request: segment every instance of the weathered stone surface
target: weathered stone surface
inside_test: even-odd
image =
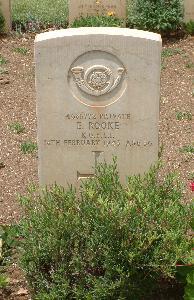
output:
[[[194,0],[184,0],[184,8],[185,12],[184,16],[185,22],[190,22],[188,21],[193,20],[194,22]]]
[[[11,1],[9,0],[0,0],[0,8],[2,12],[5,19],[5,32],[7,32],[11,31]]]
[[[124,19],[126,18],[127,9],[126,4],[126,0],[74,0],[69,0],[69,23],[71,24],[74,20],[79,18],[82,16],[84,17],[96,15],[113,15],[119,18]]]
[[[52,184],[56,182],[64,186],[70,183],[75,185],[81,179],[94,175],[94,168],[96,163],[104,161],[111,162],[114,155],[118,158],[118,167],[122,182],[124,183],[128,174],[137,174],[145,172],[158,159],[158,130],[160,83],[160,69],[161,37],[157,34],[135,30],[116,28],[81,28],[63,30],[40,34],[36,37],[35,48],[36,76],[39,155],[39,175],[41,184]]]

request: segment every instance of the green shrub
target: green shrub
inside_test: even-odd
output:
[[[17,225],[10,225],[12,226],[4,225],[0,225],[0,296],[2,296],[1,291],[5,290],[8,288],[10,281],[8,277],[6,275],[7,268],[12,262],[13,264],[13,255],[16,248],[19,244],[18,238],[19,234],[18,227]]]
[[[187,287],[186,285],[185,291],[184,300],[193,300],[194,298],[194,270],[192,270],[187,276]]]
[[[23,235],[21,263],[33,292],[36,300],[94,299],[98,300],[115,299],[150,299],[151,295],[157,290],[157,295],[163,295],[165,287],[160,288],[160,284],[174,280],[176,269],[176,263],[181,257],[186,264],[191,245],[189,238],[186,235],[191,217],[190,207],[181,204],[182,193],[181,186],[174,175],[170,174],[164,180],[158,180],[158,167],[153,168],[143,177],[137,176],[129,177],[127,187],[123,187],[120,182],[115,161],[112,165],[102,164],[96,167],[96,176],[83,183],[79,193],[72,188],[65,191],[62,187],[56,186],[44,189],[40,194],[35,190],[31,190],[27,196],[21,197],[21,202],[26,212],[21,227]]]
[[[12,255],[14,250],[18,245],[18,243],[19,243],[17,239],[19,236],[19,227],[16,225],[10,225],[12,226],[5,225],[1,225],[0,228],[0,241],[2,245],[0,245],[0,269],[1,271],[1,267],[6,266],[11,260]]]
[[[171,31],[175,31],[180,28],[183,22],[183,9],[182,0],[133,0],[129,10],[129,26],[133,28],[157,32],[166,33]]]
[[[74,21],[71,27],[77,28],[78,27],[122,27],[124,26],[124,22],[121,20],[113,16],[88,16],[90,17],[83,18],[83,17]]]

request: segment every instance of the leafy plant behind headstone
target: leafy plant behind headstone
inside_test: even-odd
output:
[[[145,30],[164,33],[172,32],[180,29],[183,23],[183,7],[182,0],[171,0],[167,1],[163,0],[131,0],[131,5],[130,5],[128,21],[130,27]]]
[[[71,26],[71,27],[75,28],[82,27],[124,27],[124,22],[121,20],[113,16],[90,16],[86,17],[81,17],[80,19],[76,19]]]
[[[190,20],[189,22],[185,24],[185,28],[187,32],[191,35],[194,35],[194,21]]]

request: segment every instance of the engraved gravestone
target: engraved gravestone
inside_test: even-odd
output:
[[[117,156],[118,168],[121,180],[124,184],[127,175],[143,173],[158,159],[158,127],[159,109],[161,37],[157,34],[135,30],[116,28],[80,28],[78,29],[69,29],[40,34],[36,37],[35,48],[36,76],[39,156],[39,176],[41,185],[57,183],[66,187],[68,183],[76,185],[79,180],[87,177],[94,176],[94,167],[99,162],[112,162],[113,156]]]
[[[5,30],[3,31],[8,32],[11,30],[11,1],[9,0],[0,0],[0,10],[1,10],[3,15],[5,19]]]
[[[112,15],[116,17],[121,19],[125,19],[126,17],[127,9],[126,4],[126,0],[69,0],[69,23],[72,24],[75,19],[79,19],[81,17],[93,16],[102,15]]]

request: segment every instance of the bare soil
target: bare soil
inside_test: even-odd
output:
[[[20,219],[22,213],[18,199],[18,194],[25,194],[27,187],[32,183],[38,183],[37,166],[37,153],[29,154],[23,154],[20,148],[22,143],[28,141],[36,142],[36,114],[33,51],[34,35],[25,34],[19,38],[15,36],[3,37],[0,41],[0,55],[4,57],[8,61],[4,64],[0,64],[0,224],[12,224],[16,222]],[[180,177],[185,186],[185,201],[191,202],[192,194],[188,187],[191,174],[194,170],[193,153],[183,153],[179,150],[184,146],[193,145],[193,122],[190,120],[177,120],[177,113],[184,112],[192,112],[192,104],[194,113],[193,97],[194,89],[194,40],[191,36],[180,40],[164,41],[163,50],[161,86],[160,121],[159,127],[160,139],[160,144],[163,148],[162,156],[165,171],[176,171]],[[26,293],[26,283],[21,271],[19,269],[16,262],[9,267],[8,274],[11,281],[8,289],[0,294],[4,299],[13,300],[25,300],[31,298]],[[24,125],[25,129],[24,133],[18,134],[12,132],[8,126],[14,122],[18,122]],[[16,48],[24,48],[28,50],[26,55],[16,52]]]

